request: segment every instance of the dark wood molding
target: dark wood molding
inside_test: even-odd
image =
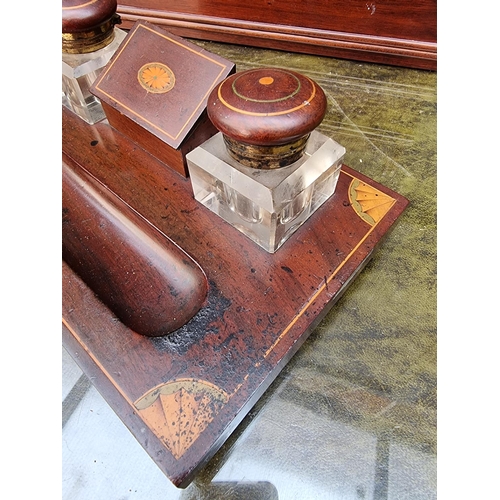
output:
[[[392,34],[367,34],[355,32],[314,28],[303,26],[264,22],[239,18],[220,17],[194,13],[176,12],[153,8],[158,2],[151,1],[149,7],[119,4],[118,11],[122,19],[122,27],[128,29],[138,20],[145,20],[164,27],[177,36],[297,52],[421,69],[437,70],[437,44],[434,28],[420,36],[413,29],[404,30],[404,23],[400,35],[394,36],[397,31],[395,27],[379,33],[388,33]],[[429,24],[436,25],[435,12],[430,7],[428,12]],[[407,15],[403,10],[400,16],[401,20]]]

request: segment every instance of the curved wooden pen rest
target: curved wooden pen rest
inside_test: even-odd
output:
[[[173,332],[185,324],[200,310],[207,296],[208,284],[205,274],[199,265],[178,246],[83,169],[69,161],[63,163],[62,185],[63,191],[63,212],[62,227],[63,259],[79,275],[110,310],[129,328],[142,335],[158,337]]]

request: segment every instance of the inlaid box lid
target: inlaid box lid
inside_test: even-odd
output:
[[[206,109],[207,98],[213,88],[230,74],[234,68],[234,63],[144,21],[137,21],[132,28],[111,60],[91,88],[91,92],[103,101],[172,147],[178,148]]]

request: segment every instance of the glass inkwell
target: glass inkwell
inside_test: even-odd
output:
[[[334,193],[346,148],[314,129],[323,121],[327,108],[325,94],[318,84],[306,76],[290,70],[275,68],[260,68],[237,73],[227,78],[212,90],[207,102],[207,114],[219,132],[186,156],[195,199],[211,210],[270,253],[276,252],[297,229]]]
[[[98,98],[89,92],[92,84],[109,61],[125,37],[127,33],[114,26],[121,23],[120,15],[116,14],[117,6],[117,0],[63,0],[62,5],[62,104],[88,123],[93,124],[105,118],[105,114]]]

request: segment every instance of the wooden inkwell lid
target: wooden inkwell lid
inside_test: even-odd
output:
[[[94,52],[109,45],[114,40],[114,26],[121,23],[121,17],[116,13],[117,7],[117,0],[62,0],[62,53],[79,54]]]
[[[243,165],[261,169],[272,169],[286,166],[295,162],[303,155],[310,132],[320,124],[326,112],[326,96],[318,84],[306,76],[291,70],[276,68],[258,68],[237,73],[225,79],[210,94],[207,105],[207,113],[213,124],[223,135],[229,154]]]

